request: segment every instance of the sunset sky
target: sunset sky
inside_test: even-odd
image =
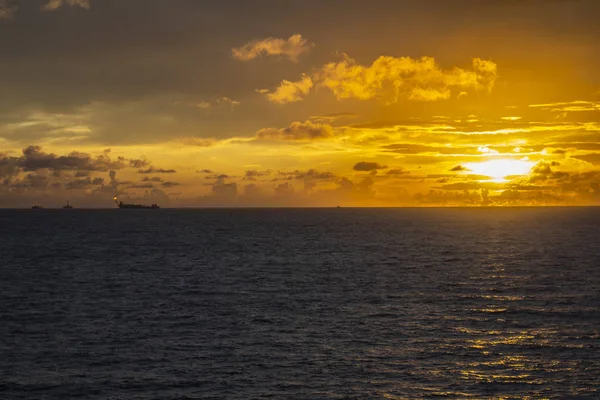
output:
[[[229,1],[225,0],[0,0],[0,207],[60,206],[68,200],[77,207],[112,207],[115,194],[125,201],[156,203],[166,207],[241,206],[384,206],[577,205],[600,204],[600,1],[596,0],[286,0]]]

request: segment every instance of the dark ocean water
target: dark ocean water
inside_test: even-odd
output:
[[[519,209],[334,209],[204,210],[0,210],[0,399],[263,399],[408,399],[431,398],[520,399],[525,398],[600,399],[600,208],[527,208]]]

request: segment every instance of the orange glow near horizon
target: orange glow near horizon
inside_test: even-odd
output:
[[[294,15],[304,15],[305,5],[279,2],[279,18],[263,12],[252,16],[261,32],[243,24],[228,31],[226,40],[188,16],[193,12],[214,16],[214,27],[229,26],[243,8],[226,6],[226,2],[172,2],[173,18],[165,18],[159,2],[126,1],[117,11],[110,1],[90,0],[83,2],[51,2],[56,6],[42,11],[33,7],[0,7],[0,37],[14,37],[15,41],[0,41],[3,57],[0,78],[4,101],[0,98],[0,208],[37,204],[62,206],[68,198],[82,207],[112,206],[112,198],[128,203],[156,203],[167,207],[224,206],[323,206],[600,205],[600,59],[596,24],[586,25],[589,12],[581,14],[582,24],[568,28],[581,31],[568,42],[538,18],[580,15],[579,2],[504,2],[465,10],[440,0],[440,7],[424,7],[417,2],[381,2],[375,6],[351,2],[345,11],[315,3],[312,18],[335,22],[340,35],[331,36],[329,23],[285,22]],[[106,15],[114,15],[120,28],[113,36],[79,35],[83,18],[92,30],[105,26]],[[131,21],[121,19],[124,10],[139,16],[140,34],[131,36]],[[28,42],[32,25],[46,41]],[[138,12],[141,3],[156,19]],[[167,42],[180,35],[176,47]],[[94,37],[97,42],[87,43],[82,37]],[[353,35],[361,40],[346,40]]]

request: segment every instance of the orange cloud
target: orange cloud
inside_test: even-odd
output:
[[[311,43],[300,34],[295,34],[286,39],[274,38],[270,37],[265,39],[252,41],[240,47],[232,49],[232,56],[241,61],[250,61],[262,55],[271,56],[277,56],[288,59],[294,62],[298,61],[300,55],[309,51],[315,45]]]

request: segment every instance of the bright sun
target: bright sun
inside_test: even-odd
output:
[[[512,175],[526,175],[528,173],[535,163],[530,161],[503,159],[498,159],[496,160],[492,160],[476,163],[468,163],[464,165],[475,174],[489,176],[493,180],[499,182],[506,181],[505,177]]]

